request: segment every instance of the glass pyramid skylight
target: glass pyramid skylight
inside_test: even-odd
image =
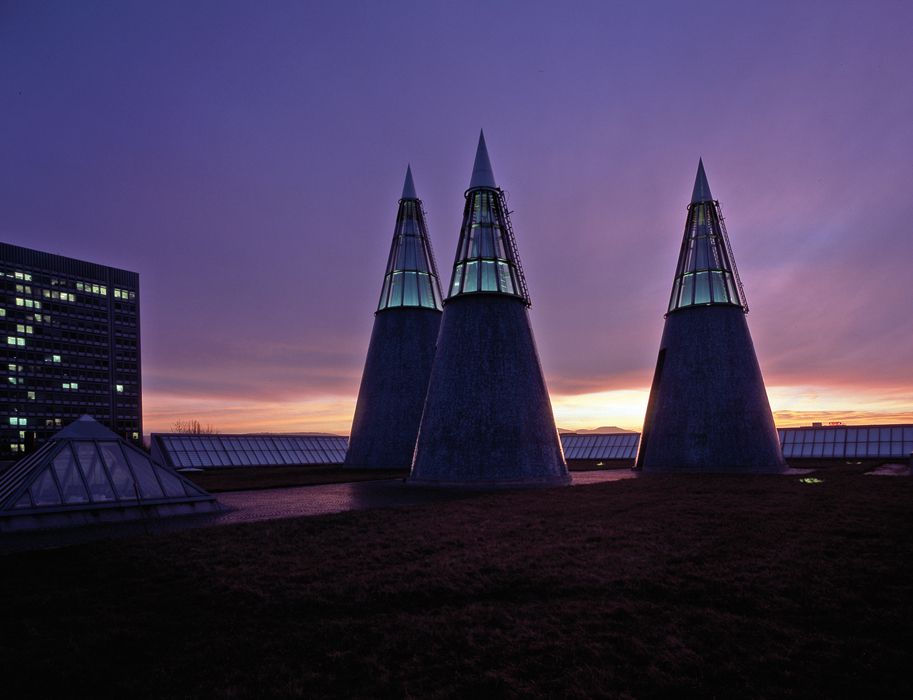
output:
[[[152,506],[192,505],[197,512],[217,511],[219,507],[212,496],[178,474],[153,461],[145,452],[127,442],[88,416],[83,416],[53,437],[38,450],[10,467],[0,478],[0,531],[5,518],[27,514],[34,519],[47,512],[82,511],[96,511],[119,508],[118,519],[128,519],[129,515],[124,509]]]
[[[416,194],[410,166],[407,170],[402,197],[400,201],[394,235],[377,311],[399,307],[420,307],[441,310],[441,290],[436,267],[428,236],[423,207]]]
[[[712,198],[702,162],[700,160],[691,202],[689,206],[682,246],[668,309],[669,313],[685,307],[709,305],[737,305],[748,311],[743,291],[729,244],[724,222],[718,202]]]
[[[456,255],[448,299],[462,295],[478,293],[510,295],[521,298],[526,304],[530,303],[519,255],[516,247],[502,190],[496,186],[483,134],[481,133],[469,190],[467,192],[460,238]]]

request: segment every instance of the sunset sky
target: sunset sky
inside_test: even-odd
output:
[[[641,426],[698,158],[703,157],[713,195],[720,200],[751,311],[748,318],[777,424],[913,422],[913,86],[913,2],[296,2],[58,1],[0,1],[0,240],[140,272],[145,432],[167,430],[176,419],[197,419],[227,433],[259,430],[348,432],[407,163],[411,163],[444,283],[449,279],[479,128],[484,128],[498,184],[506,190],[533,303],[531,319],[559,427]]]

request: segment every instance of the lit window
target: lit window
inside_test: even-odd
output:
[[[35,400],[36,398],[36,393],[33,391],[29,391],[28,393],[27,391],[27,396],[28,400]]]
[[[60,363],[61,361],[61,356],[59,355],[52,355],[52,362],[56,363]]]
[[[116,391],[119,393],[123,393],[124,389],[124,385],[120,384],[117,384],[116,387]]]
[[[0,308],[0,317],[5,317],[6,315],[6,309],[4,308]]]

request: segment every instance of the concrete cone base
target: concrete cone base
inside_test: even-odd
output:
[[[408,469],[411,465],[433,360],[442,312],[431,309],[405,307],[385,310],[376,314],[355,412],[345,467],[368,469]]]
[[[778,473],[786,468],[744,311],[738,306],[702,306],[671,312],[666,319],[636,466],[649,472]]]
[[[562,485],[570,483],[525,304],[516,298],[493,294],[456,297],[445,305],[437,348],[409,483],[442,486],[477,486],[482,488]]]

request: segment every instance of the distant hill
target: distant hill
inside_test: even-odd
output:
[[[639,432],[620,428],[616,426],[602,426],[594,429],[583,429],[573,430],[558,428],[559,434],[579,434],[583,435],[588,434],[608,434],[631,433],[635,433]]]

